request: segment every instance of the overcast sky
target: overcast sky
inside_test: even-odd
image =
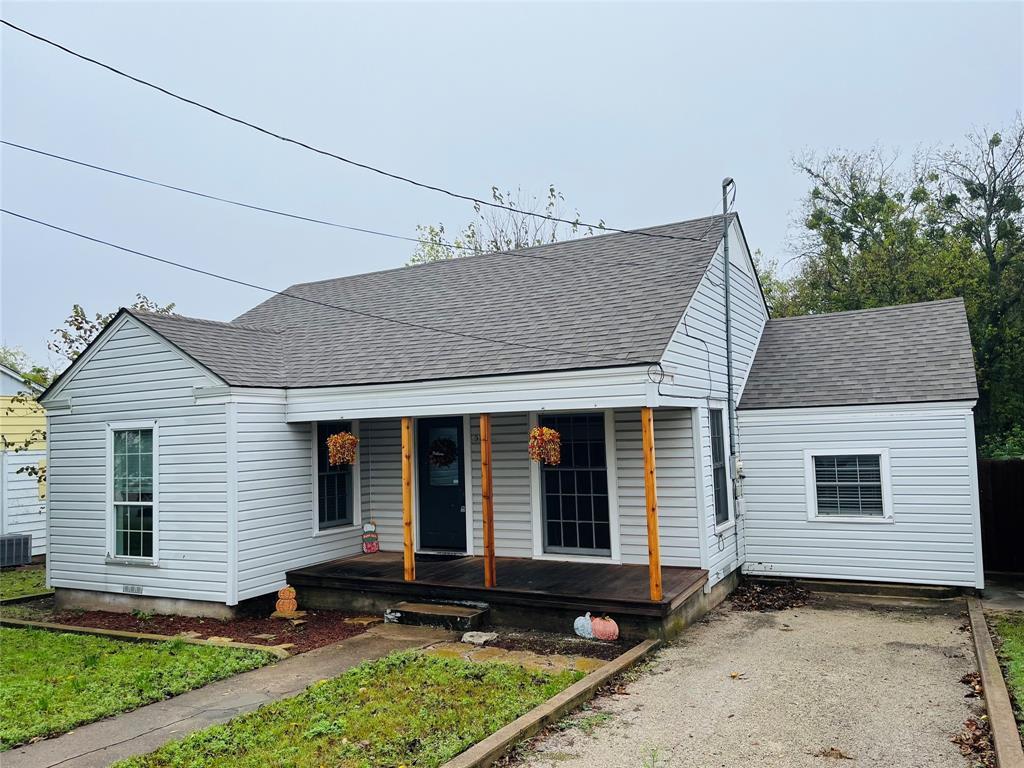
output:
[[[785,259],[786,234],[807,184],[792,170],[791,157],[805,149],[899,147],[906,151],[957,140],[975,125],[1005,126],[1022,106],[1024,3],[564,4],[133,3],[6,3],[3,18],[158,84],[289,135],[430,183],[484,197],[494,184],[542,194],[553,182],[584,215],[626,229],[708,215],[715,207],[723,175],[738,180],[738,205],[751,246]],[[416,224],[443,221],[453,230],[473,214],[468,204],[374,176],[233,125],[4,28],[2,35],[2,138],[201,191],[365,227],[414,236]],[[402,265],[414,245],[280,218],[201,200],[4,147],[1,154],[3,207],[132,248],[273,287]],[[93,311],[112,311],[143,293],[188,315],[227,320],[265,297],[258,292],[174,269],[3,216],[0,337],[47,363],[46,340],[76,302]]]

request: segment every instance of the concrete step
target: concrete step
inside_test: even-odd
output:
[[[434,626],[463,632],[478,629],[486,623],[490,607],[483,603],[428,603],[404,601],[387,608],[384,613],[385,622],[409,625]]]

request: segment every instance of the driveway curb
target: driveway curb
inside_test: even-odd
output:
[[[1024,768],[1024,749],[1000,665],[991,640],[981,601],[975,597],[968,597],[967,601],[973,638],[981,677],[985,704],[987,710],[997,764],[998,768]]]
[[[164,635],[104,629],[0,617],[0,626],[8,626],[30,628],[69,633],[101,636],[119,640],[134,642],[164,642],[179,640],[189,644],[234,648],[263,651],[282,659],[288,658],[291,654],[282,646],[270,646],[232,641],[213,641],[179,635]]]
[[[518,742],[535,734],[594,696],[598,688],[639,661],[651,652],[660,644],[660,640],[654,639],[641,642],[563,691],[515,720],[442,765],[441,768],[487,768]]]

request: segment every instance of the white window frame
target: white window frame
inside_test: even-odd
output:
[[[596,555],[546,552],[544,548],[544,513],[541,489],[541,467],[537,462],[529,461],[530,471],[533,546],[533,559],[610,564],[622,564],[617,478],[615,415],[614,409],[591,409],[586,411],[568,410],[529,412],[528,429],[539,426],[540,415],[548,416],[587,412],[601,412],[604,417],[606,460],[611,546],[610,555]]]
[[[160,527],[159,518],[159,425],[157,420],[133,420],[135,421],[108,422],[106,426],[106,526],[106,562],[112,564],[148,566],[159,566]],[[153,430],[153,454],[152,461],[153,473],[152,530],[153,538],[152,542],[153,554],[151,558],[116,555],[116,524],[113,485],[114,475],[114,461],[113,436],[116,431],[133,430],[144,429]]]
[[[708,455],[711,472],[711,512],[715,535],[720,535],[735,527],[735,482],[733,474],[730,427],[727,402],[711,401],[707,407],[708,423]],[[722,411],[722,429],[723,449],[728,517],[724,523],[717,523],[717,508],[714,490],[713,433],[712,426],[712,411]]]
[[[808,520],[818,522],[834,522],[868,524],[892,524],[894,520],[891,487],[891,476],[889,448],[871,448],[860,446],[832,446],[830,447],[804,450],[805,476],[805,489]],[[814,458],[820,456],[838,456],[841,455],[864,456],[879,456],[883,512],[881,516],[857,515],[818,515],[817,504],[817,487],[814,466]]]
[[[317,452],[320,436],[320,422],[312,422],[311,433],[311,470],[312,514],[312,536],[316,538],[350,533],[354,529],[358,529],[362,526],[360,469],[362,446],[357,447],[356,458],[352,465],[352,491],[353,495],[352,512],[352,524],[332,526],[321,529],[319,524],[318,473],[318,457]],[[361,440],[359,420],[340,419],[350,423],[352,434]]]

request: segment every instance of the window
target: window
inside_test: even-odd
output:
[[[604,417],[603,413],[543,416],[539,424],[557,430],[561,437],[561,463],[556,466],[541,465],[541,488],[545,531],[545,550],[550,552],[580,554],[611,555],[611,536]]]
[[[347,422],[325,422],[316,425],[316,486],[317,520],[319,530],[351,525],[353,521],[354,498],[353,483],[354,466],[349,464],[331,466],[328,458],[327,439],[330,435],[345,431],[352,431],[352,425]]]
[[[882,475],[882,454],[864,454],[813,455],[813,478],[817,517],[836,516],[871,517],[882,518],[885,514],[885,510]]]
[[[710,413],[711,438],[715,515],[716,526],[726,525],[730,520],[728,475],[726,468],[726,461],[723,428],[723,410],[714,408]]]
[[[112,429],[112,500],[114,523],[113,530],[114,536],[113,549],[115,557],[154,559],[154,487],[154,429],[150,428]]]

